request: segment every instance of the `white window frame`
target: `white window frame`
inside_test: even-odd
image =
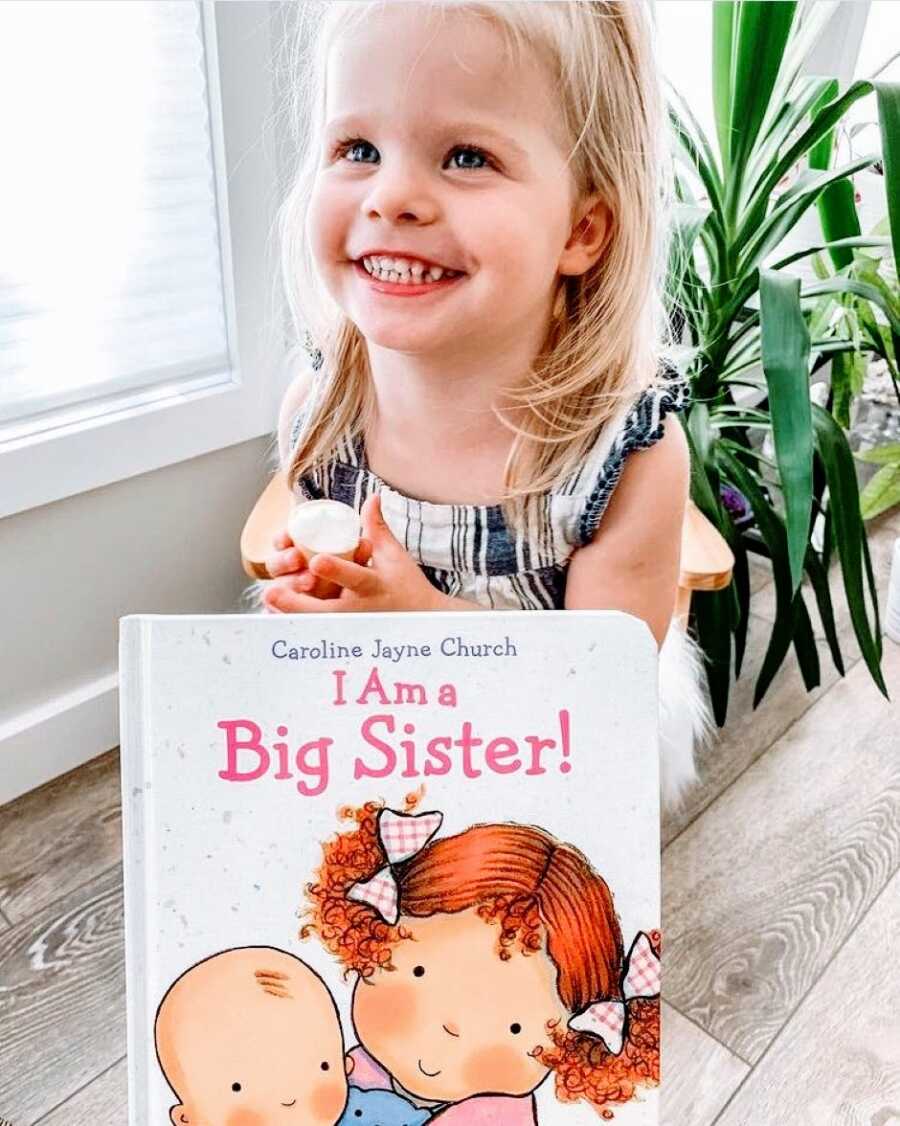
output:
[[[272,271],[276,258],[270,236],[278,198],[277,154],[273,127],[272,4],[255,2],[202,3],[202,9],[221,247],[229,362],[225,371],[180,384],[177,389],[156,386],[122,396],[89,419],[61,422],[36,434],[4,441],[0,430],[0,518],[139,475],[273,432],[281,394],[279,357],[266,352],[276,333],[264,331],[274,312],[270,299]]]

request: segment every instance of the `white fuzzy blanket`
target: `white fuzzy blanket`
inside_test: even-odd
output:
[[[658,679],[661,796],[663,807],[669,809],[677,808],[697,779],[696,754],[712,742],[716,729],[707,694],[703,664],[703,651],[695,640],[687,634],[678,619],[673,618],[659,654]]]

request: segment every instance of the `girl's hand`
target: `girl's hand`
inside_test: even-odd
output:
[[[359,546],[355,563],[326,554],[312,555],[307,568],[303,567],[302,556],[296,548],[283,550],[271,561],[277,567],[295,565],[294,572],[271,583],[263,594],[266,609],[286,613],[310,613],[432,610],[441,607],[445,597],[431,585],[416,562],[395,538],[383,518],[378,493],[365,502],[361,514],[364,537]],[[319,599],[307,593],[317,578],[325,579],[342,587],[339,597]],[[266,560],[270,574],[285,574],[282,570],[273,571]],[[280,535],[275,544],[279,547],[284,541]]]
[[[265,565],[267,571],[274,581],[268,584],[263,594],[263,603],[266,610],[274,609],[269,600],[280,591],[289,591],[316,594],[313,589],[319,580],[309,569],[305,554],[295,546],[287,530],[283,530],[274,537],[273,544],[276,549],[276,553],[266,558]],[[361,539],[357,547],[354,557],[356,563],[365,566],[371,556],[371,545],[367,539]]]

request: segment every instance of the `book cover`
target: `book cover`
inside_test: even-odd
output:
[[[392,1126],[505,1124],[658,1123],[660,910],[656,644],[644,622],[608,611],[309,615],[131,616],[119,622],[131,1126],[171,1122],[190,1126]]]

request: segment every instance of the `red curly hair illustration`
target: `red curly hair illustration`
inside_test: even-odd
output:
[[[610,889],[578,849],[558,841],[538,827],[516,824],[480,824],[453,836],[433,840],[414,856],[394,868],[399,888],[402,917],[426,917],[474,908],[485,921],[498,927],[498,957],[507,960],[517,951],[525,955],[543,948],[557,969],[557,995],[573,1015],[599,999],[622,999],[623,940]],[[346,968],[368,978],[378,969],[391,970],[391,949],[412,935],[402,923],[388,925],[371,906],[350,900],[346,894],[353,884],[374,874],[387,861],[377,832],[382,803],[370,802],[359,808],[343,807],[340,818],[355,821],[357,827],[338,834],[323,845],[323,861],[314,882],[306,886],[310,920],[299,931],[303,939],[314,933]],[[535,1048],[535,1054],[555,1076],[557,1097],[563,1101],[588,1100],[605,1119],[614,1117],[609,1105],[630,1101],[639,1086],[659,1085],[660,1012],[659,998],[633,998],[627,1002],[627,1036],[621,1052],[615,1056],[598,1037],[560,1026],[548,1029],[553,1047]],[[419,793],[406,797],[406,812],[417,807]],[[659,953],[659,932],[650,932],[651,942]]]

